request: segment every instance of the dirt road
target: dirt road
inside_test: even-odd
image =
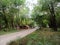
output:
[[[9,44],[9,42],[19,38],[22,38],[35,31],[37,29],[26,29],[28,30],[24,30],[17,32],[13,33],[4,35],[0,35],[0,45],[7,45],[8,42]]]

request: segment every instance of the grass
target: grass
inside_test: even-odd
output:
[[[38,30],[27,36],[21,39],[16,40],[11,42],[11,43],[8,44],[11,45],[60,45],[60,32],[47,31],[46,30],[50,30],[48,29],[42,29],[41,31],[39,30]],[[44,32],[43,30],[44,30],[45,30]]]
[[[9,29],[9,31],[0,30],[2,31],[0,31],[0,35],[9,34],[9,33],[18,32],[18,30],[13,29]]]

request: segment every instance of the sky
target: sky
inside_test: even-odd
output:
[[[25,2],[26,5],[29,9],[29,15],[28,13],[29,17],[30,17],[33,9],[36,4],[37,4],[37,0],[26,0],[26,4]]]
[[[37,3],[37,0],[26,0],[26,5],[31,11],[33,9],[34,5],[38,4]]]

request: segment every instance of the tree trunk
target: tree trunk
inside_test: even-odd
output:
[[[55,13],[54,8],[53,2],[51,2],[49,7],[50,13],[51,14],[50,17],[50,25],[52,29],[53,27],[54,31],[57,31],[57,27],[56,22],[55,14],[54,11]]]
[[[0,26],[0,31],[1,29],[1,24]]]
[[[5,6],[2,6],[3,17],[3,21],[4,20],[6,25],[5,26],[6,29],[8,26],[8,22],[6,18],[5,11]]]

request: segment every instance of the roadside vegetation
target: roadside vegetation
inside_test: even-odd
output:
[[[47,28],[43,28],[43,29],[38,30],[27,36],[21,39],[16,40],[9,43],[9,45],[60,45],[60,32],[55,32],[50,30],[52,29]]]
[[[11,30],[12,32],[15,28],[15,30],[25,29],[29,29],[27,28],[31,27],[33,27],[31,26],[35,24],[33,20],[29,17],[28,12],[29,14],[29,9],[30,8],[26,7],[25,2],[27,0],[0,0],[0,31],[1,33],[5,31],[5,32],[9,32]]]
[[[0,32],[0,35],[3,35],[12,33],[20,31],[20,30],[13,29],[9,29],[9,31],[3,31],[6,29],[2,29]]]
[[[21,39],[15,40],[17,41],[12,41],[12,42],[8,44],[10,45],[60,45],[60,0],[37,0],[38,4],[37,2],[37,5],[32,4],[34,5],[34,7],[32,11],[30,17],[29,14],[30,13],[29,10],[30,10],[25,4],[26,0],[0,0],[0,31],[1,33],[0,34],[5,34],[7,31],[7,33],[11,32],[15,32],[16,29],[16,31],[22,29],[26,29],[38,27],[40,28],[35,32],[34,32],[30,35],[28,35],[28,36]]]

